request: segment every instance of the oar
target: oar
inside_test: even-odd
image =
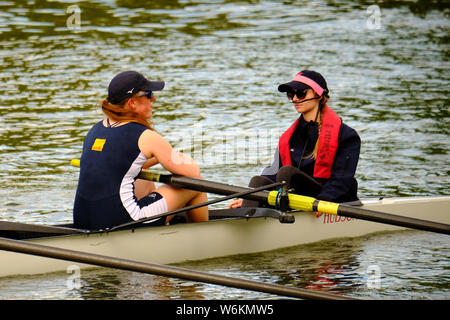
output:
[[[85,233],[89,233],[89,230],[78,229],[60,226],[53,226],[32,224],[16,222],[4,221],[0,221],[0,231],[19,232],[39,233],[58,234],[68,234]]]
[[[303,196],[290,193],[288,196],[289,200],[289,207],[294,210],[307,211],[314,211],[359,219],[426,231],[441,233],[450,235],[450,225],[419,219],[407,217],[375,211],[352,206],[319,200],[312,197]],[[242,190],[249,189],[210,181],[174,175],[168,175],[156,174],[142,171],[139,178],[173,185],[199,191],[221,194],[229,194]],[[265,201],[270,205],[276,207],[280,207],[278,202],[280,191],[262,191],[243,197],[252,200]]]
[[[3,250],[63,260],[124,270],[177,278],[192,281],[196,281],[237,288],[262,292],[284,296],[306,299],[339,300],[347,300],[352,298],[328,293],[319,292],[306,289],[301,289],[266,283],[217,275],[205,272],[196,271],[178,267],[140,262],[130,260],[83,252],[42,245],[25,241],[0,238],[0,250]]]
[[[446,234],[450,236],[450,225],[419,219],[407,217],[381,212],[330,202],[319,200],[314,198],[290,193],[288,196],[289,202],[289,207],[294,210],[307,211],[309,212],[314,211],[348,217],[375,222],[393,225],[420,230]],[[159,174],[146,171],[141,171],[138,178],[146,180],[168,184],[178,187],[204,192],[226,195],[242,192],[252,189],[200,179],[176,175]],[[264,202],[275,207],[279,207],[279,199],[280,191],[261,191],[243,196],[246,199]],[[80,162],[76,159],[71,161],[71,165],[79,167]]]

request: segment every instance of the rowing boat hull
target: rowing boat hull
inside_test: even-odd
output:
[[[27,240],[38,244],[132,260],[150,263],[167,264],[239,254],[260,252],[342,237],[356,237],[376,232],[397,230],[402,228],[384,224],[337,216],[323,215],[319,218],[310,213],[295,213],[295,223],[289,224],[280,223],[277,219],[267,218],[239,218],[216,220],[206,222],[116,231],[108,233],[98,233],[78,235],[68,235]],[[450,224],[450,197],[427,197],[423,198],[388,198],[381,200],[364,200],[362,208],[448,224]],[[66,270],[73,262],[40,257],[4,251],[0,251],[0,276],[47,273]],[[80,269],[88,265],[78,265]]]

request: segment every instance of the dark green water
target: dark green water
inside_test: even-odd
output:
[[[201,164],[204,178],[245,186],[249,179],[270,163],[279,135],[295,120],[296,113],[276,87],[302,69],[315,69],[326,77],[331,93],[330,105],[347,123],[358,131],[362,140],[362,152],[357,172],[360,196],[413,196],[448,195],[450,182],[449,51],[450,10],[445,1],[376,1],[376,8],[373,1],[119,1],[31,1],[0,1],[0,153],[0,215],[3,220],[42,223],[71,222],[72,203],[77,181],[77,170],[69,166],[70,159],[79,157],[83,138],[89,128],[103,117],[97,104],[106,94],[106,88],[111,78],[120,71],[134,69],[152,78],[166,80],[166,88],[158,96],[154,111],[154,125],[177,149],[191,154]],[[366,298],[449,298],[449,240],[438,235],[408,232],[365,239],[347,240],[268,253],[201,263],[193,267],[235,276],[306,287],[321,281],[322,273],[334,283],[323,290]],[[80,292],[68,291],[65,285],[67,274],[26,278],[0,279],[0,298],[160,298],[212,299],[228,297],[243,298],[266,298],[258,294],[114,271],[82,272],[84,286]],[[367,267],[379,265],[384,277],[380,289],[367,289]]]

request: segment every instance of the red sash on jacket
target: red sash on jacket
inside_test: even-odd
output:
[[[338,145],[338,137],[341,124],[341,120],[335,112],[325,105],[323,109],[322,126],[319,134],[319,138],[318,150],[314,168],[314,172],[313,176],[317,178],[322,178],[329,179],[331,175],[331,171]],[[299,124],[300,118],[298,118],[287,131],[282,134],[279,141],[279,150],[282,166],[292,165],[291,153],[290,152],[289,141],[292,135]]]

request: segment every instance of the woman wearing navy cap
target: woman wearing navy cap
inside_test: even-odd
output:
[[[329,93],[325,79],[318,72],[305,70],[298,73],[292,81],[282,84],[277,88],[281,92],[286,92],[288,98],[300,116],[280,138],[272,165],[264,169],[261,175],[253,177],[250,182],[249,187],[257,187],[269,184],[275,181],[287,181],[287,187],[295,193],[333,202],[346,202],[358,200],[357,193],[357,181],[354,177],[359,157],[361,141],[356,131],[342,122],[338,115],[327,105]],[[233,207],[246,206],[262,206],[259,202],[244,200],[235,200],[228,206]]]
[[[152,116],[153,103],[156,99],[153,92],[162,90],[165,82],[148,80],[136,71],[125,71],[114,77],[109,84],[108,97],[102,103],[102,109],[107,117],[91,128],[84,141],[81,159],[79,180],[74,205],[74,225],[79,228],[88,229],[105,229],[128,222],[150,217],[182,207],[207,201],[207,197],[205,193],[164,185],[156,189],[153,182],[136,179],[141,170],[159,163],[167,170],[175,174],[191,177],[201,178],[199,166],[190,157],[174,151],[169,143],[151,127],[148,121]],[[194,222],[208,220],[208,207],[202,207],[188,212],[186,220]],[[165,225],[169,219],[160,218],[149,222],[156,225]]]

